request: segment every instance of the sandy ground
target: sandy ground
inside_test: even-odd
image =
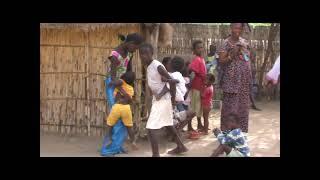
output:
[[[261,111],[250,110],[249,119],[249,126],[248,141],[252,157],[280,157],[280,102],[258,102],[257,106],[263,110]],[[98,149],[101,145],[102,137],[71,136],[65,136],[53,134],[44,134],[40,133],[40,157],[100,157]],[[217,139],[214,136],[210,130],[209,135],[203,136],[197,140],[184,139],[184,143],[189,150],[189,151],[182,155],[177,155],[180,157],[208,157],[218,145]],[[114,156],[118,157],[151,157],[151,148],[149,142],[142,139],[138,141],[139,150],[133,152],[125,143],[125,148],[129,150],[128,154],[120,154]],[[160,146],[159,144],[161,156],[166,157],[172,156],[165,153],[176,146],[174,143],[162,140]],[[220,122],[220,114],[217,110],[213,110],[210,115],[210,128],[219,127]],[[196,118],[194,121],[193,127],[196,128]]]

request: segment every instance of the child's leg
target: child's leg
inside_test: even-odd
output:
[[[182,142],[182,141],[179,135],[178,134],[176,129],[172,126],[168,126],[165,128],[169,129],[169,130],[174,136],[177,146],[176,148],[168,152],[168,154],[175,154],[182,153],[188,151],[188,150],[184,145]]]
[[[132,126],[131,127],[127,127],[128,133],[130,140],[131,143],[134,150],[137,150],[138,149],[136,145],[136,143],[135,134],[134,134]]]
[[[192,127],[192,118],[188,123],[188,129],[187,127],[188,131],[194,131],[194,129]]]
[[[148,129],[148,134],[151,145],[152,151],[152,157],[160,157],[158,143],[158,138],[156,134],[156,131],[152,129]]]
[[[193,118],[196,114],[196,113],[191,111],[187,111],[187,115],[186,120],[185,120],[179,124],[177,129],[180,130],[178,129],[183,129],[186,125],[190,123]]]
[[[227,154],[229,154],[231,152],[232,148],[226,145],[220,144],[216,150],[215,150],[211,156],[212,157],[216,157],[224,152]]]
[[[204,123],[203,132],[207,134],[208,132],[209,123],[208,119],[210,111],[211,110],[210,107],[204,107],[203,109],[203,113]]]
[[[197,127],[198,130],[201,130],[205,127],[202,125],[201,118],[201,117],[197,117],[198,124]]]

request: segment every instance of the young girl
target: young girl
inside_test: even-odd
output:
[[[204,124],[204,128],[201,130],[205,136],[206,134],[207,136],[208,132],[209,123],[208,119],[210,111],[212,108],[212,101],[214,94],[214,90],[213,85],[215,81],[215,78],[213,74],[207,74],[205,83],[205,87],[202,93],[201,94],[201,100],[203,112]]]
[[[131,66],[130,54],[134,53],[139,46],[143,41],[143,37],[137,33],[133,33],[126,36],[121,36],[123,42],[117,47],[113,50],[108,58],[111,63],[110,69],[108,71],[107,79],[105,80],[106,84],[106,95],[108,104],[108,108],[111,109],[115,102],[114,91],[114,86],[110,86],[109,83],[113,84],[126,72],[131,70]],[[118,121],[114,126],[114,129],[112,135],[112,144],[109,146],[107,146],[109,138],[107,133],[104,139],[101,151],[101,156],[106,156],[120,153],[125,151],[122,147],[127,135],[126,129],[122,121]]]
[[[175,84],[163,65],[159,61],[152,58],[153,53],[153,49],[152,45],[148,44],[143,44],[139,50],[140,58],[145,66],[147,66],[147,81],[153,95],[153,98],[151,110],[146,127],[148,131],[149,138],[151,145],[153,157],[160,157],[159,151],[157,130],[165,127],[174,135],[177,146],[176,148],[168,152],[170,154],[177,154],[182,153],[187,151],[187,148],[183,144],[176,130],[173,126],[173,113],[172,102],[174,102],[176,94],[175,89]],[[157,101],[155,99],[155,95],[159,94],[162,90],[166,83],[162,81],[162,77],[167,78],[170,85],[170,94],[168,93],[161,97],[161,99]]]

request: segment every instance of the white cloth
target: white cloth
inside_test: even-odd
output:
[[[275,63],[270,71],[267,73],[266,78],[268,80],[272,80],[273,84],[277,84],[278,78],[280,74],[280,54],[279,56],[275,62]]]
[[[184,100],[184,96],[187,91],[187,89],[185,85],[186,83],[184,78],[180,72],[174,72],[169,75],[174,79],[180,80],[178,81],[180,82],[176,84],[176,96],[175,100],[178,102],[183,102]]]
[[[191,98],[190,94],[192,93],[188,93],[187,97],[184,101],[183,104],[189,106],[191,102]],[[190,78],[188,77],[184,77],[185,80],[185,84],[189,84],[190,82]]]
[[[173,111],[171,101],[171,99],[163,99],[163,98],[159,100],[158,101],[154,99],[153,98],[151,110],[147,123],[146,128],[149,129],[159,129],[166,126],[173,126]]]
[[[160,93],[166,84],[165,82],[162,82],[161,77],[157,69],[159,65],[165,68],[162,63],[161,63],[157,60],[153,60],[149,66],[147,68],[147,79],[148,85],[150,88],[153,94],[155,93],[158,94]],[[171,96],[169,92],[167,92],[163,97],[162,95],[161,99],[171,99]],[[155,96],[153,96],[153,99],[155,99]]]
[[[159,129],[165,126],[173,126],[173,111],[171,101],[171,96],[169,92],[168,92],[157,101],[153,95],[153,97],[151,110],[147,123],[146,128],[149,129]],[[159,94],[163,88],[166,84],[166,83],[161,81],[161,76],[157,70],[158,66],[162,66],[165,67],[159,61],[155,60],[153,60],[149,66],[147,68],[147,77],[148,85],[152,91],[153,92]]]

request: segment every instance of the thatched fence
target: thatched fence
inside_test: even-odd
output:
[[[109,61],[105,61],[111,50],[120,43],[117,36],[118,33],[127,34],[133,32],[141,32],[141,25],[137,23],[122,24],[124,23],[114,23],[110,24],[40,24],[40,31],[40,130],[47,132],[56,132],[64,134],[84,134],[96,136],[100,136],[104,134],[103,129],[107,113],[107,106],[105,98],[105,93],[104,76],[109,65]],[[158,48],[158,58],[162,59],[163,56],[175,54],[181,55],[188,60],[191,56],[191,41],[195,39],[202,39],[206,44],[206,48],[211,42],[215,42],[219,47],[223,38],[228,35],[228,26],[210,26],[183,24],[173,24],[175,31],[173,35],[173,44],[172,48]],[[135,83],[135,93],[134,102],[132,106],[134,122],[138,128],[137,130],[142,134],[145,126],[141,121],[141,116],[145,116],[145,83],[145,72],[142,67],[138,53],[136,53],[133,59],[133,70],[136,74],[137,79]],[[251,39],[251,43],[257,50],[257,61],[256,65],[258,70],[264,57],[268,32],[268,27],[257,27],[253,31],[247,38]],[[271,56],[271,61],[280,53],[279,42],[279,36],[274,43],[275,49]],[[272,61],[267,65],[267,70],[271,67]]]

